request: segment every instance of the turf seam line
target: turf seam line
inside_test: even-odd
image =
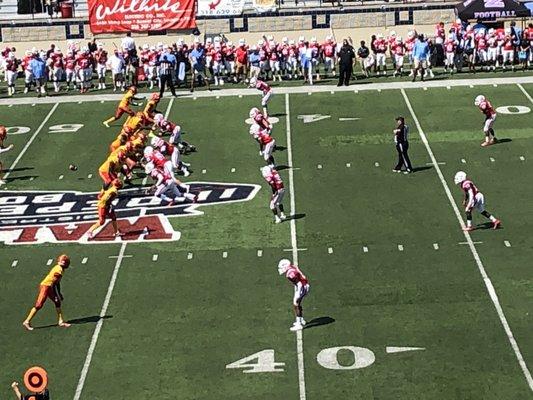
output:
[[[490,278],[487,273],[471,237],[469,231],[462,231],[482,277],[490,298],[497,312],[498,316],[507,336],[509,342],[514,352],[520,367],[528,384],[530,391],[533,391],[533,378],[523,357],[520,349],[501,306],[498,296]],[[452,208],[461,227],[464,229],[465,225],[459,210],[448,185],[434,155],[427,138],[416,115],[408,97],[404,89],[401,89],[401,93],[415,123],[419,134],[434,165],[435,170],[440,180],[447,197]]]
[[[16,167],[18,163],[29,147],[46,124],[59,105],[57,102],[51,109],[45,118],[34,133],[27,142],[17,157],[10,166],[7,172],[5,173],[3,178],[4,180],[9,177],[12,170]]]
[[[293,163],[291,137],[290,110],[289,94],[287,92],[285,95],[286,121],[286,129],[287,151],[289,170],[289,189],[290,197],[291,215],[295,215],[296,211],[295,200]],[[303,331],[299,329],[296,333],[297,355],[297,359],[299,383],[299,396],[300,400],[306,400],[305,372],[304,367],[303,340]],[[298,250],[296,228],[296,220],[292,217],[290,221],[291,242],[293,262],[298,266]]]
[[[82,392],[87,375],[92,359],[92,358],[98,339],[111,298],[124,255],[127,246],[127,242],[123,242],[121,246],[108,288],[99,316],[100,317],[95,328],[82,370],[73,399],[75,400],[79,400]]]

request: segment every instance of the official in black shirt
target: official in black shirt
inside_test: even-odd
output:
[[[339,73],[340,71],[338,86],[342,86],[343,84],[348,87],[353,68],[353,64],[355,57],[355,52],[353,47],[349,44],[347,39],[343,39],[343,44],[337,54],[339,61]]]
[[[396,118],[396,129],[393,130],[394,138],[395,143],[398,154],[398,164],[394,167],[393,172],[401,173],[403,168],[404,175],[412,172],[412,167],[411,162],[408,155],[408,147],[409,149],[408,139],[409,127],[405,123],[404,117],[400,116]]]

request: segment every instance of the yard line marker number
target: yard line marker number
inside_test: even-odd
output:
[[[25,153],[46,124],[59,105],[59,103],[56,103],[49,112],[43,121],[34,133],[26,143],[17,157],[13,162],[9,168],[9,170],[5,173],[3,178],[4,180],[9,177],[11,172],[16,166]]]
[[[300,400],[306,400],[305,372],[304,367],[303,338],[303,331],[299,329],[296,333],[297,355],[297,359],[299,383],[299,396]],[[293,165],[291,137],[290,110],[289,93],[285,94],[286,122],[286,129],[287,151],[288,163],[290,167],[294,166]],[[294,264],[298,265],[298,250],[296,228],[296,220],[291,217],[290,224],[292,255]],[[291,215],[295,215],[296,211],[294,185],[294,172],[292,168],[289,168],[289,186]]]
[[[510,327],[501,305],[497,294],[489,276],[488,275],[470,235],[468,231],[463,231],[463,234],[469,246],[471,252],[477,265],[491,300],[497,312],[498,316],[507,336],[509,342],[513,350],[520,367],[531,391],[533,391],[533,378],[523,357],[517,342]],[[430,146],[427,138],[423,130],[406,93],[404,89],[400,89],[405,101],[405,102],[416,125],[420,136],[433,163],[436,171],[447,197],[459,223],[462,228],[466,227],[447,183]]]
[[[108,288],[99,316],[100,317],[96,325],[85,360],[73,399],[78,400],[80,399],[89,368],[92,360],[92,358],[104,320],[113,292],[116,281],[122,262],[127,245],[127,242],[123,242],[121,246]]]

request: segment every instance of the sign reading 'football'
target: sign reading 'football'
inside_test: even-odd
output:
[[[89,18],[91,32],[95,34],[115,32],[134,32],[157,31],[171,29],[175,30],[180,29],[191,29],[196,26],[195,17],[195,0],[88,0]]]

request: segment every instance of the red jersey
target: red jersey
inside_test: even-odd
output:
[[[257,81],[255,87],[257,89],[261,91],[265,95],[271,91],[271,87],[266,83],[264,81],[258,80]]]
[[[80,68],[81,69],[86,69],[90,67],[90,61],[88,56],[83,54],[80,54],[80,55],[76,57],[76,66]]]
[[[241,45],[243,46],[240,46],[236,49],[235,54],[237,61],[241,64],[246,64],[248,59],[247,47],[245,45]]]
[[[18,60],[15,58],[11,59],[9,57],[6,61],[6,66],[5,64],[6,71],[9,71],[16,72],[18,68],[19,64],[19,60]]]
[[[331,42],[328,41],[322,45],[322,50],[325,57],[329,57],[330,58],[334,57],[335,53],[335,43]]]
[[[260,129],[257,134],[254,134],[254,138],[262,145],[265,145],[275,140],[268,134],[266,130],[262,129]]]
[[[272,189],[273,193],[275,193],[280,190],[284,188],[284,185],[282,180],[278,172],[274,170],[275,171],[272,171],[270,175],[266,176],[265,179]]]
[[[478,50],[486,50],[488,45],[487,41],[483,35],[478,35],[476,38],[476,46]]]
[[[496,112],[491,104],[488,100],[484,100],[479,104],[479,108],[484,115],[488,118],[490,118],[497,114],[496,113]]]
[[[449,53],[453,53],[455,51],[456,47],[456,43],[455,41],[451,39],[447,39],[444,43],[444,46],[445,52]]]
[[[264,114],[260,112],[256,114],[254,118],[254,122],[259,125],[262,129],[268,129],[270,128],[270,124]]]
[[[533,28],[529,28],[529,27],[523,31],[527,40],[533,41]]]
[[[373,43],[377,53],[385,53],[386,49],[387,49],[387,45],[384,39],[376,39]]]
[[[514,50],[514,45],[512,40],[510,36],[506,36],[504,40],[503,49],[503,50],[507,51],[511,51]]]
[[[75,66],[75,59],[73,55],[67,55],[64,59],[65,64],[65,68],[68,70],[73,70]]]
[[[395,42],[393,47],[391,47],[391,49],[396,56],[403,56],[405,53],[405,47],[403,43],[397,43]]]
[[[475,197],[479,192],[477,188],[473,183],[473,182],[467,179],[460,184],[461,188],[470,199],[474,199]],[[470,198],[470,190],[472,195]]]
[[[149,162],[150,161],[154,164],[156,168],[163,170],[164,170],[164,166],[167,160],[163,154],[157,150],[154,150],[150,156],[148,157],[147,157]]]
[[[173,133],[176,128],[176,124],[168,120],[164,119],[159,123],[158,122],[157,127],[164,133]]]
[[[104,50],[98,50],[95,55],[95,57],[97,61],[98,64],[102,65],[106,65],[108,60],[108,55],[106,51]]]
[[[295,285],[299,283],[302,285],[307,285],[308,283],[308,279],[296,265],[290,265],[290,266],[286,272],[285,275],[289,281]]]

